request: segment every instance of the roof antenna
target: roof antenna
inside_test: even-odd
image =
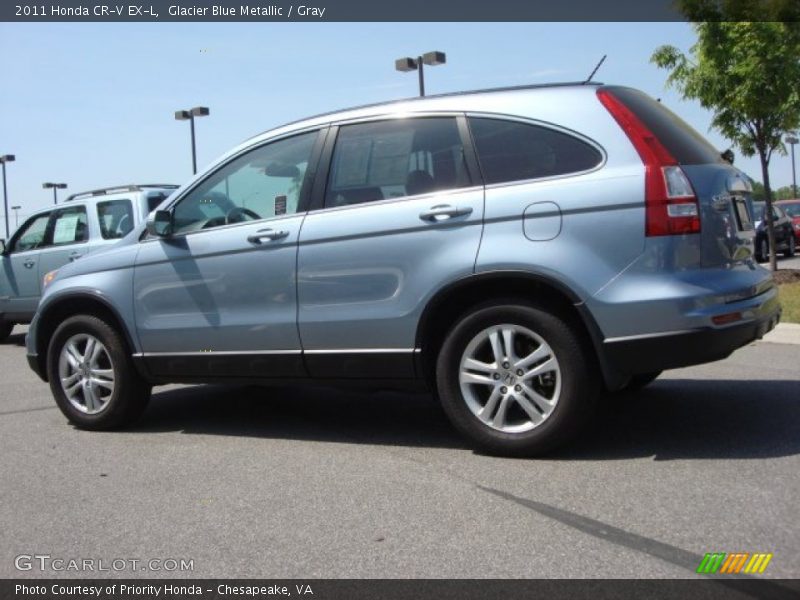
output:
[[[608,55],[604,55],[597,64],[594,69],[589,76],[583,83],[584,85],[589,83],[590,82],[605,60],[607,56]]]

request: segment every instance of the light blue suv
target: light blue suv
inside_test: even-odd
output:
[[[153,385],[176,382],[264,382],[278,380],[369,380],[377,384],[421,384],[437,394],[454,425],[482,450],[523,456],[545,452],[571,438],[588,418],[599,392],[646,385],[666,369],[721,359],[773,328],[781,314],[771,274],[754,263],[749,182],[698,134],[660,104],[633,88],[567,84],[462,93],[370,106],[319,116],[272,130],[242,144],[178,190],[164,207],[112,248],[64,267],[47,287],[27,338],[28,363],[49,384],[60,408],[72,423],[90,430],[125,426],[143,413]]]

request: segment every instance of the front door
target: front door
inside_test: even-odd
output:
[[[41,250],[46,244],[47,227],[50,216],[48,212],[36,215],[27,220],[10,240],[6,254],[2,256],[2,273],[0,273],[0,315],[5,315],[8,320],[28,320],[35,311],[41,292],[41,278],[39,264]]]
[[[134,288],[136,326],[146,364],[153,374],[175,378],[247,376],[258,377],[298,376],[303,374],[301,349],[296,324],[296,291],[295,278],[297,243],[303,217],[302,202],[306,194],[306,175],[319,132],[310,132],[271,142],[234,157],[197,184],[173,205],[173,232],[171,237],[144,239],[136,260]]]

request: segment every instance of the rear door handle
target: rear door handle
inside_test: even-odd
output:
[[[28,259],[23,264],[25,267],[29,269],[34,267],[36,263],[35,261]]]
[[[284,238],[288,236],[289,232],[285,230],[274,230],[269,228],[256,231],[255,234],[249,235],[247,238],[248,242],[255,244],[260,244],[267,240],[272,241]]]
[[[69,253],[68,257],[70,261],[74,261],[82,256],[82,253],[77,251],[72,251],[74,252]]]
[[[420,213],[419,218],[426,221],[437,222],[446,220],[457,217],[464,216],[471,214],[473,210],[471,207],[457,207],[446,204],[434,206],[427,210]]]

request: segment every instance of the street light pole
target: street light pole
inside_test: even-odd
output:
[[[433,51],[424,54],[416,58],[406,57],[395,60],[395,70],[405,72],[416,70],[418,71],[419,91],[420,98],[425,96],[424,76],[424,65],[435,66],[447,63],[445,53],[438,51]]]
[[[791,148],[792,170],[792,184],[793,198],[798,198],[797,191],[796,179],[795,164],[795,145],[800,141],[795,135],[790,135],[785,138],[786,143],[790,144]]]
[[[16,206],[11,206],[11,209],[14,210],[15,214],[15,230],[18,226],[18,212],[21,207],[20,205],[14,205]]]
[[[190,120],[191,141],[192,159],[193,174],[197,173],[196,158],[195,123],[195,117],[203,116],[207,116],[211,113],[207,107],[194,107],[188,110],[179,110],[174,113],[175,120]]]
[[[43,189],[48,189],[53,188],[53,193],[54,205],[57,204],[57,189],[63,189],[67,188],[67,183],[59,183],[47,182],[42,184]]]
[[[15,161],[15,155],[8,155],[0,156],[0,164],[2,164],[3,193],[4,195],[4,206],[5,228],[6,239],[9,239],[9,229],[8,206],[8,199],[6,177],[6,163]]]

